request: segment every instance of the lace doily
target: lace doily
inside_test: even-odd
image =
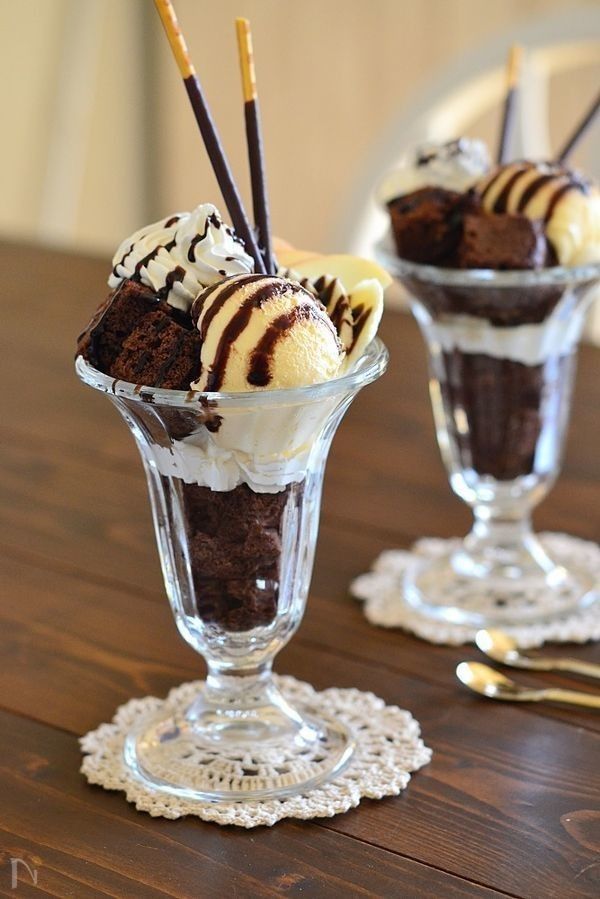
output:
[[[457,645],[473,642],[478,628],[433,620],[420,614],[404,601],[402,587],[403,577],[408,567],[425,558],[434,558],[458,545],[460,541],[431,538],[423,538],[416,542],[410,551],[398,550],[386,550],[376,559],[371,571],[356,578],[350,586],[350,591],[356,598],[364,601],[364,614],[371,624],[388,628],[401,628],[434,644]],[[547,642],[584,642],[600,639],[600,602],[596,602],[588,609],[558,617],[550,622],[525,624],[518,627],[502,627],[515,638],[520,648],[538,647]],[[581,563],[600,580],[600,548],[597,544],[564,534],[554,533],[542,533],[539,538],[552,555]]]
[[[302,794],[280,800],[241,801],[223,803],[190,801],[161,791],[154,791],[138,780],[125,764],[123,753],[126,734],[147,717],[162,711],[166,714],[180,713],[192,702],[202,682],[186,683],[172,690],[164,701],[152,696],[132,700],[118,708],[112,722],[103,724],[80,739],[84,754],[81,770],[89,782],[111,790],[124,791],[128,801],[134,803],[138,810],[171,819],[192,815],[224,825],[236,825],[249,828],[261,825],[272,825],[284,818],[307,819],[332,816],[357,806],[362,798],[378,799],[399,794],[408,784],[411,774],[429,762],[432,751],[421,741],[419,724],[407,711],[386,704],[374,694],[353,689],[330,688],[318,693],[308,684],[287,676],[275,676],[278,687],[291,704],[302,705],[322,717],[339,721],[353,732],[357,745],[348,766],[331,781]]]

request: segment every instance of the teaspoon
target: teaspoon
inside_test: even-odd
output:
[[[485,629],[477,632],[475,639],[476,644],[481,651],[494,660],[504,665],[527,669],[542,671],[558,670],[571,672],[592,677],[600,678],[600,665],[572,658],[554,658],[534,656],[524,651],[519,650],[516,642],[513,637],[500,630],[494,629]]]
[[[520,685],[511,680],[498,671],[482,663],[463,661],[456,667],[456,674],[459,680],[470,689],[489,698],[511,701],[553,701],[590,707],[600,709],[600,696],[593,695],[582,692],[557,688],[538,689]]]

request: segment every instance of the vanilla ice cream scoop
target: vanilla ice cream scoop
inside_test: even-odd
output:
[[[192,306],[192,317],[202,337],[200,377],[191,385],[194,390],[234,392],[262,389],[296,388],[326,381],[338,375],[346,353],[339,340],[334,326],[322,304],[298,282],[279,277],[256,274],[245,274],[228,278],[202,291]]]
[[[546,235],[552,246],[561,265],[571,266],[600,261],[600,193],[597,187],[578,174],[559,164],[540,162],[516,161],[499,167],[477,186],[485,210],[494,213],[521,213],[533,220],[541,220],[544,224]]]

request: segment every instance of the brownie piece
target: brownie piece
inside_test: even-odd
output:
[[[548,247],[542,222],[530,219],[521,214],[504,214],[468,213],[464,216],[463,233],[458,247],[457,258],[458,266],[462,268],[487,268],[496,270],[525,269],[537,269],[545,266],[548,256]]]
[[[200,571],[225,580],[249,577],[262,577],[273,572],[273,565],[279,557],[281,550],[281,542],[277,531],[256,526],[248,540],[231,540],[224,536],[219,537],[200,532],[193,537],[190,544],[194,566]]]
[[[106,299],[97,310],[87,327],[78,338],[77,353],[82,355],[94,366],[105,373],[110,374],[110,368],[121,350],[123,342],[141,318],[161,305],[155,293],[149,288],[135,281],[124,280]]]
[[[479,209],[479,200],[473,192],[460,193],[435,187],[426,187],[394,199],[388,205],[398,256],[419,263],[448,267],[456,265],[456,253],[461,239],[465,214]]]
[[[95,367],[114,378],[151,387],[186,390],[199,375],[201,342],[199,333],[192,325],[191,318],[174,309],[149,288],[133,280],[125,280],[102,304],[78,340],[78,354],[82,354]]]
[[[184,485],[183,490],[186,517],[196,531],[217,535],[228,535],[230,539],[245,540],[250,530],[255,527],[279,528],[282,514],[287,500],[287,494],[285,490],[275,493],[256,493],[243,483],[233,490],[228,492],[212,491],[192,485]]]
[[[200,337],[198,332],[185,329],[159,307],[142,317],[123,342],[122,349],[112,363],[109,374],[118,379],[159,388],[187,390],[199,374],[200,364]]]
[[[278,587],[276,579],[270,586],[260,587],[246,579],[219,580],[197,578],[195,584],[198,613],[204,622],[217,624],[228,630],[238,632],[270,624],[275,617],[277,610],[277,595]]]
[[[230,491],[213,491],[206,487],[181,483],[183,511],[187,530],[193,581],[198,612],[203,621],[216,624],[229,631],[243,631],[272,623],[277,611],[283,515],[290,496],[291,487],[274,494],[254,492],[244,483]]]
[[[481,475],[489,475],[501,481],[509,480],[529,474],[534,470],[536,448],[544,420],[544,400],[550,380],[566,376],[564,359],[546,372],[544,364],[530,366],[507,359],[500,359],[477,353],[471,354],[455,350],[443,354],[445,377],[441,384],[442,393],[447,410],[448,425],[459,453],[461,466],[467,469],[471,468]],[[456,409],[461,409],[467,426],[459,430],[454,424]]]

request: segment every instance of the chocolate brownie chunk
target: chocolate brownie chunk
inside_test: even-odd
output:
[[[216,535],[228,534],[231,539],[241,540],[246,539],[249,531],[254,527],[273,528],[278,529],[288,496],[286,490],[275,493],[255,493],[247,485],[241,484],[234,491],[224,492],[212,491],[192,485],[184,485],[183,492],[187,519],[193,524],[194,530]]]
[[[253,492],[245,483],[230,491],[213,491],[204,486],[181,484],[183,511],[187,529],[191,565],[198,613],[203,620],[231,631],[243,631],[272,623],[277,611],[281,541],[285,509],[290,499],[291,487],[274,494]]]
[[[477,214],[469,213],[464,216],[463,233],[457,250],[457,263],[460,268],[487,268],[496,270],[537,269],[545,266],[548,255],[548,247],[542,222],[531,220],[522,214]]]
[[[461,467],[505,481],[529,474],[534,470],[536,449],[545,416],[544,402],[551,380],[565,377],[564,359],[554,363],[547,372],[543,364],[531,366],[507,359],[499,359],[483,354],[472,354],[456,351],[443,353],[445,377],[441,385],[443,398],[448,411],[447,419],[453,440],[459,452]],[[460,431],[455,425],[457,410],[461,410],[462,425]]]
[[[157,308],[143,317],[124,340],[121,350],[111,365],[109,374],[115,378],[158,388],[181,389],[189,389],[190,383],[198,378],[200,366],[200,338],[197,331],[188,331],[175,321],[162,309]]]
[[[401,280],[414,299],[420,301],[434,319],[442,319],[448,316],[465,315],[487,320],[491,325],[500,327],[539,323],[545,321],[555,308],[563,296],[563,289],[560,285],[546,284],[515,287],[511,285],[497,286],[485,281],[462,285],[438,284],[425,278],[414,275],[404,275]],[[575,297],[568,302],[575,303]]]
[[[220,625],[231,631],[243,631],[254,627],[267,625],[271,623],[277,613],[277,581],[267,586],[252,585],[245,579],[218,580],[197,578],[195,584],[198,613],[204,622]]]
[[[82,355],[95,367],[106,374],[110,374],[110,368],[121,350],[123,342],[141,318],[161,305],[155,293],[149,288],[135,281],[125,280],[106,299],[97,310],[89,324],[78,338],[77,352]]]
[[[388,205],[398,256],[414,262],[448,267],[456,265],[456,254],[462,234],[464,214],[479,208],[479,199],[471,191],[465,194],[434,187],[426,187],[394,199]]]
[[[135,281],[125,280],[104,302],[78,340],[78,352],[99,370],[115,378],[152,387],[187,390],[199,374],[201,341],[198,331],[193,328],[190,316],[174,309],[149,288]]]
[[[224,580],[251,577],[264,578],[266,573],[271,573],[281,551],[281,543],[277,532],[256,527],[247,541],[238,541],[199,532],[190,541],[193,563],[199,572]]]

